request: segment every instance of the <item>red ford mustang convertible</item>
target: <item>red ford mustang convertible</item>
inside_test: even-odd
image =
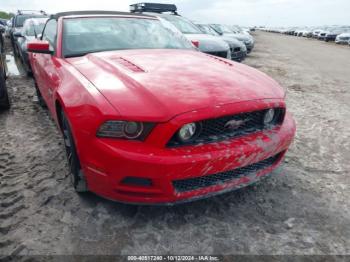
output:
[[[128,203],[169,204],[193,200],[228,191],[248,185],[267,175],[280,164],[295,134],[295,123],[290,114],[286,112],[285,92],[276,82],[260,72],[247,66],[199,52],[192,44],[163,21],[153,16],[114,12],[81,11],[55,14],[48,20],[40,40],[27,44],[40,103],[47,106],[63,134],[73,185],[77,192],[91,191],[103,197]]]

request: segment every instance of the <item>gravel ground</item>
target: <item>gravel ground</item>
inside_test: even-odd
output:
[[[0,113],[0,256],[16,255],[95,254],[302,254],[350,254],[350,117],[350,48],[314,40],[257,32],[255,49],[245,62],[273,77],[288,90],[287,104],[297,120],[298,130],[295,142],[288,153],[284,164],[271,177],[245,189],[204,200],[172,207],[129,206],[105,200],[92,194],[82,197],[74,193],[69,181],[64,150],[61,137],[49,114],[37,105],[32,79],[19,75],[12,75],[7,82],[13,106],[10,111]]]

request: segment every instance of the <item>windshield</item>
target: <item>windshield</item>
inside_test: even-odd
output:
[[[240,27],[236,26],[232,26],[231,29],[231,31],[238,33],[243,33],[243,31]]]
[[[198,24],[197,26],[200,28],[203,33],[212,35],[216,36],[220,35],[217,32],[208,25]]]
[[[179,31],[175,32],[163,22],[155,19],[135,18],[127,18],[96,17],[92,18],[81,18],[65,19],[63,25],[63,52],[65,57],[81,56],[89,53],[106,51],[132,49],[194,49],[191,44]]]
[[[24,29],[23,27],[24,35],[29,36],[36,36],[40,34],[42,34],[42,32],[45,26],[47,20],[46,18],[44,19],[36,19],[32,21],[31,20],[27,20],[24,24]]]
[[[186,19],[179,16],[172,15],[168,15],[166,16],[162,16],[162,18],[170,22],[179,30],[184,34],[202,34],[201,30],[195,25]]]
[[[25,21],[26,20],[30,18],[34,18],[45,17],[44,15],[18,15],[16,18],[15,23],[15,27],[23,27],[23,25]]]
[[[215,24],[211,26],[219,33],[222,34],[228,33],[226,34],[231,34],[233,33],[231,29],[228,27],[224,25]]]

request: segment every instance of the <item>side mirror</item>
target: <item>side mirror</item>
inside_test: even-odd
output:
[[[191,40],[192,44],[197,48],[199,48],[199,41],[193,40]]]
[[[34,42],[29,42],[27,45],[27,51],[29,52],[36,53],[49,54],[53,54],[53,52],[54,51],[50,50],[50,45],[48,41],[32,41]]]
[[[13,34],[14,37],[23,37],[22,33],[19,31],[15,32]]]

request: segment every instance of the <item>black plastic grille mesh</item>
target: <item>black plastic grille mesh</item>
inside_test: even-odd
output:
[[[275,116],[272,122],[268,125],[264,125],[263,121],[266,110],[257,111],[235,115],[222,117],[213,119],[205,120],[199,123],[201,130],[197,137],[192,140],[185,143],[178,140],[177,133],[170,140],[167,145],[169,147],[175,147],[187,145],[192,145],[210,143],[222,141],[237,137],[264,130],[270,129],[282,123],[284,118],[285,109],[281,108],[275,108]],[[233,120],[233,124],[238,126],[233,128],[228,125],[228,122]]]
[[[211,55],[216,56],[223,58],[227,58],[227,54],[228,55],[226,51],[221,51],[223,52],[206,52],[206,53]]]
[[[216,185],[223,184],[235,179],[254,173],[267,168],[273,165],[279,158],[281,154],[278,154],[274,156],[264,160],[257,163],[252,164],[248,166],[229,171],[200,177],[188,179],[180,180],[173,181],[173,185],[176,191],[180,193],[183,192],[191,191],[211,186]]]
[[[237,47],[233,49],[232,52],[240,52],[240,50],[241,52],[240,47]]]

